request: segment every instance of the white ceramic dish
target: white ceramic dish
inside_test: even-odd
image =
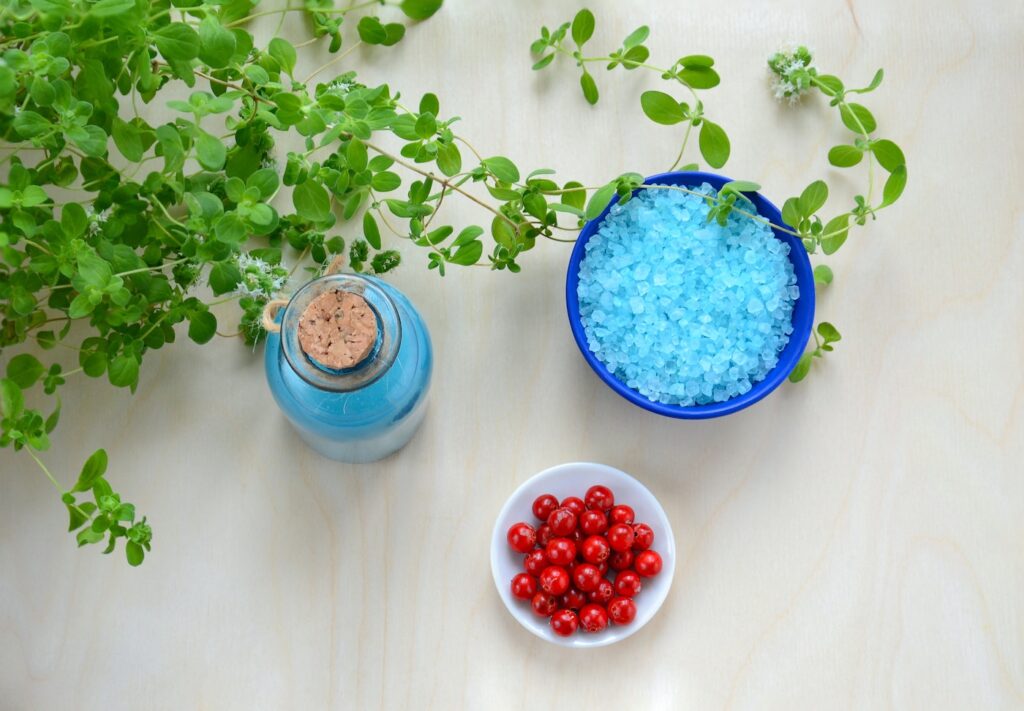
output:
[[[492,572],[498,592],[506,607],[522,626],[542,639],[562,646],[579,648],[605,646],[629,637],[650,621],[664,602],[673,579],[675,566],[675,548],[672,530],[664,510],[651,492],[637,480],[620,470],[598,463],[567,463],[544,470],[523,483],[510,497],[499,514],[492,534],[491,553]],[[597,484],[605,485],[613,491],[616,502],[629,505],[634,509],[637,521],[647,523],[655,531],[653,548],[662,556],[663,569],[656,577],[644,579],[641,592],[636,596],[637,614],[633,622],[625,626],[609,625],[604,631],[597,633],[578,632],[569,637],[560,637],[551,630],[548,618],[536,615],[528,601],[518,600],[511,595],[510,585],[512,578],[521,571],[524,555],[509,548],[506,538],[509,527],[519,521],[540,525],[532,513],[532,503],[538,495],[549,493],[561,500],[569,496],[582,497],[588,488]]]

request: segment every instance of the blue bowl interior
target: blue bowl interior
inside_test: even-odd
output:
[[[688,419],[705,419],[725,415],[745,408],[762,399],[780,385],[793,369],[804,351],[813,327],[815,300],[813,271],[806,251],[798,238],[773,228],[776,238],[790,245],[790,256],[800,293],[793,312],[793,332],[774,369],[748,392],[724,402],[693,406],[682,406],[654,402],[625,385],[590,351],[580,317],[577,289],[580,264],[585,255],[585,246],[605,218],[615,201],[611,202],[597,218],[587,223],[581,232],[572,253],[567,271],[566,296],[568,316],[572,332],[578,346],[589,365],[610,388],[629,401],[645,409],[665,416]],[[646,178],[645,184],[658,184],[698,187],[705,182],[718,190],[731,179],[724,176],[703,172],[692,171],[660,174]],[[749,195],[758,214],[776,224],[784,224],[779,209],[758,193]]]

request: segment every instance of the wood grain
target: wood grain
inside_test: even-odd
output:
[[[776,104],[766,89],[764,58],[786,39],[810,42],[822,66],[857,82],[884,65],[887,80],[868,102],[882,127],[907,152],[911,178],[903,201],[852,238],[832,262],[837,280],[820,298],[819,316],[836,322],[845,337],[835,354],[801,386],[788,386],[748,411],[713,422],[675,422],[640,411],[602,386],[580,358],[566,325],[562,284],[569,247],[546,243],[525,257],[520,275],[458,269],[440,281],[414,248],[393,280],[420,306],[432,330],[437,357],[432,406],[423,430],[401,454],[374,466],[347,466],[323,460],[304,447],[272,404],[259,357],[229,339],[201,347],[182,341],[148,357],[136,397],[84,378],[66,389],[64,416],[47,463],[69,481],[92,449],[106,446],[117,482],[154,523],[154,551],[141,568],[75,548],[54,493],[26,456],[0,451],[0,709],[96,708],[519,709],[540,704],[644,708],[1024,708],[1024,231],[1024,84],[1024,5],[996,0],[847,0],[697,3],[591,1],[599,22],[594,47],[611,46],[640,23],[652,25],[652,56],[664,62],[694,51],[716,56],[724,83],[708,95],[706,111],[728,129],[734,146],[728,174],[756,180],[778,201],[827,173],[841,203],[857,189],[859,174],[828,169],[824,153],[844,134],[822,101],[795,108]],[[526,49],[538,27],[572,16],[575,3],[449,0],[442,12],[390,51],[356,51],[350,59],[368,81],[390,81],[411,98],[431,89],[485,154],[505,154],[592,184],[624,170],[658,173],[674,159],[678,132],[643,119],[638,97],[656,78],[599,72],[602,102],[590,109],[566,63],[532,74]],[[598,460],[633,473],[661,498],[676,531],[680,560],[670,597],[651,625],[618,646],[580,653],[548,645],[516,626],[492,588],[487,549],[492,520],[514,486],[542,468],[569,460]],[[448,200],[455,225],[486,217],[469,201]],[[308,72],[329,58],[315,50],[299,60]],[[304,25],[291,16],[284,34],[302,39]],[[260,37],[269,38],[277,18],[261,18]]]

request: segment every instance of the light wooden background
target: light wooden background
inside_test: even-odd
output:
[[[64,417],[47,462],[69,482],[92,448],[107,446],[116,483],[154,523],[154,551],[141,568],[75,548],[55,493],[26,456],[0,452],[0,709],[279,709],[768,708],[1021,708],[1024,704],[1024,185],[1024,6],[1015,0],[734,0],[719,3],[590,1],[599,19],[593,46],[610,48],[638,24],[651,24],[653,59],[664,64],[693,51],[713,54],[725,81],[707,97],[707,109],[731,134],[734,153],[725,173],[759,181],[779,201],[824,173],[850,195],[861,174],[826,169],[825,152],[846,135],[821,101],[793,109],[774,103],[766,88],[764,57],[787,39],[811,43],[822,67],[856,83],[884,65],[887,82],[866,102],[908,155],[911,179],[903,201],[849,241],[833,262],[837,281],[820,297],[819,316],[836,322],[845,338],[824,367],[744,413],[709,422],[676,422],[642,412],[606,390],[584,364],[567,329],[562,292],[568,247],[546,243],[525,258],[521,275],[458,270],[440,281],[414,249],[393,280],[419,304],[432,329],[438,359],[432,406],[425,427],[406,450],[377,466],[344,466],[315,457],[286,427],[265,386],[260,358],[229,339],[200,348],[184,341],[148,357],[137,396],[83,378],[65,389]],[[674,158],[678,132],[643,119],[637,98],[656,78],[597,71],[603,102],[588,108],[569,64],[534,75],[526,49],[540,26],[570,18],[579,5],[570,2],[450,0],[440,15],[412,30],[397,48],[351,55],[367,80],[388,80],[412,97],[433,89],[482,150],[594,183],[627,169],[658,173]],[[521,629],[504,610],[489,575],[488,546],[492,520],[513,487],[543,467],[578,459],[604,462],[635,474],[661,498],[675,529],[681,559],[666,606],[646,629],[619,645],[582,653],[548,645]],[[482,218],[476,207],[449,202],[456,223]],[[293,16],[284,31],[299,40],[304,26]],[[300,60],[311,69],[327,57],[314,51]],[[266,39],[277,20],[257,25]]]

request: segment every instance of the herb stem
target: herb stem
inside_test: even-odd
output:
[[[301,82],[304,84],[308,84],[308,82],[318,74],[332,65],[341,61],[364,43],[360,40],[347,49],[341,52],[329,61],[317,68]]]

